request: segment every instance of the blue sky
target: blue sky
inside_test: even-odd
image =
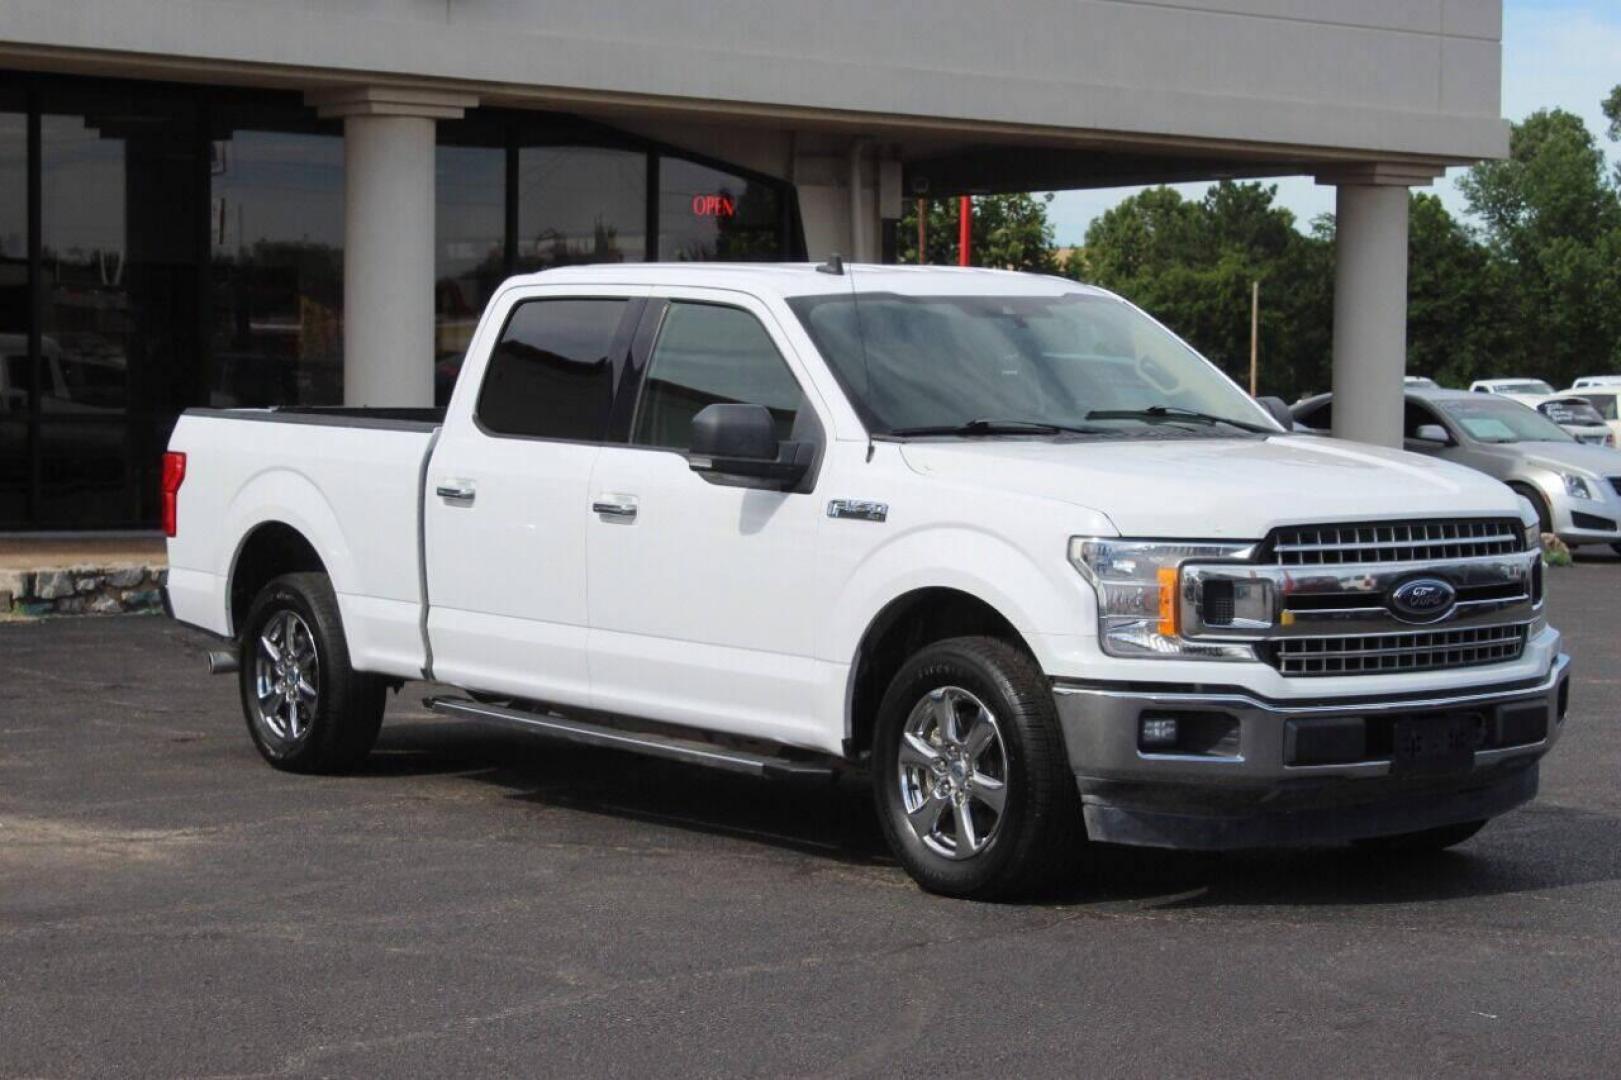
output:
[[[1621,0],[1505,0],[1503,62],[1503,115],[1515,121],[1542,107],[1559,107],[1582,116],[1614,161],[1621,160],[1621,146],[1604,138],[1605,121],[1599,105],[1612,88],[1621,82]],[[1059,192],[1050,211],[1058,242],[1063,245],[1081,244],[1088,222],[1139,188]],[[1279,202],[1294,211],[1303,226],[1314,216],[1333,209],[1333,188],[1319,187],[1309,178],[1278,179]],[[1464,215],[1466,209],[1453,181],[1457,169],[1433,188],[1456,214]],[[1184,194],[1198,198],[1208,184],[1179,185]]]

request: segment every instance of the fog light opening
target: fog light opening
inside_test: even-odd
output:
[[[1177,719],[1169,717],[1145,717],[1141,719],[1139,744],[1143,750],[1165,749],[1174,748],[1178,741],[1179,732]]]

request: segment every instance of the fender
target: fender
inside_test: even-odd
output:
[[[996,532],[959,524],[922,527],[891,537],[865,557],[839,589],[824,642],[822,658],[843,665],[851,665],[870,625],[891,602],[906,594],[931,587],[949,588],[974,596],[1000,613],[1037,651],[1036,659],[1046,667],[1052,658],[1040,655],[1042,637],[1096,624],[1095,599],[1087,585],[1067,563],[1061,543],[1052,544],[1051,566],[1040,566],[1031,554]],[[1101,531],[1112,535],[1112,526]]]
[[[229,582],[233,579],[240,555],[253,531],[264,524],[281,523],[299,532],[310,543],[326,567],[342,609],[345,595],[356,591],[358,583],[354,559],[330,503],[314,483],[290,468],[272,467],[256,474],[243,484],[227,508],[220,532],[238,538],[218,571],[225,586],[224,597],[228,622],[230,605]],[[345,611],[346,626],[350,623]]]

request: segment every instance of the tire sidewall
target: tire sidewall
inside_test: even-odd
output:
[[[873,779],[881,824],[892,849],[902,855],[909,871],[930,891],[956,895],[976,894],[993,888],[1016,857],[1020,831],[1027,824],[1030,796],[1022,710],[1014,704],[1007,676],[977,656],[947,644],[928,647],[901,667],[880,705],[875,734]],[[952,860],[933,851],[917,836],[906,817],[898,781],[899,746],[905,723],[920,700],[933,690],[954,685],[974,695],[995,715],[1005,751],[1007,768],[1005,810],[989,844],[978,854],[966,860]]]
[[[239,688],[247,727],[254,745],[266,761],[280,768],[297,770],[318,760],[321,745],[330,738],[332,704],[337,666],[330,630],[305,592],[298,584],[286,578],[279,578],[267,585],[253,603],[243,629],[239,657]],[[290,610],[301,618],[314,637],[318,661],[316,705],[306,737],[290,745],[262,730],[257,718],[256,667],[258,641],[270,619],[284,610]]]

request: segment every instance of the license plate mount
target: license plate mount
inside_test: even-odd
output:
[[[1391,769],[1392,774],[1415,775],[1430,775],[1466,772],[1473,768],[1475,751],[1483,734],[1480,717],[1475,714],[1450,713],[1400,718],[1394,724]]]

